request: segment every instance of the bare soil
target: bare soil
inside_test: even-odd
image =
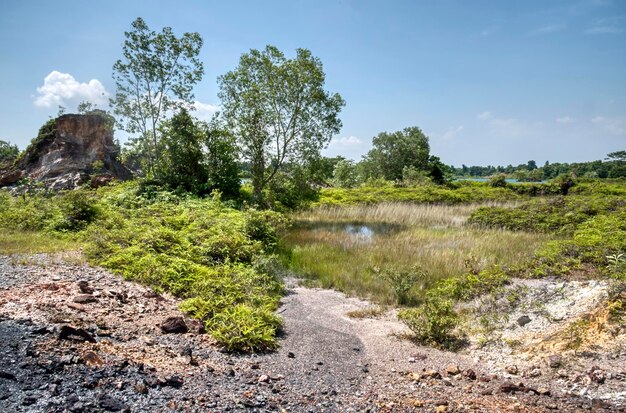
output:
[[[366,308],[372,304],[329,290],[303,288],[294,280],[287,280],[286,294],[278,311],[285,321],[278,351],[264,354],[238,355],[224,353],[208,335],[202,333],[200,324],[185,318],[189,333],[164,335],[160,326],[167,317],[184,316],[177,308],[178,301],[101,269],[83,265],[79,254],[63,256],[0,256],[0,411],[29,412],[98,412],[102,411],[277,412],[461,412],[626,411],[623,395],[626,377],[625,355],[618,350],[588,358],[583,364],[571,362],[571,355],[564,355],[556,367],[550,367],[543,354],[526,359],[516,352],[472,348],[457,354],[415,344],[392,310],[377,318],[353,319],[346,312]],[[70,326],[84,335],[69,334]],[[577,391],[585,385],[587,392]]]

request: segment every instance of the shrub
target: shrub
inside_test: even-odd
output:
[[[417,340],[425,344],[440,346],[446,348],[452,348],[458,343],[458,339],[454,336],[453,332],[456,327],[458,320],[458,315],[454,310],[452,301],[431,295],[427,295],[426,299],[420,307],[416,308],[405,309],[399,312],[398,317],[415,333]]]
[[[254,351],[263,351],[275,348],[277,344],[275,338],[276,333],[281,324],[280,318],[273,313],[272,309],[255,307],[244,304],[240,304],[233,307],[226,308],[207,322],[207,329],[215,339],[229,351],[241,351],[245,352]]]

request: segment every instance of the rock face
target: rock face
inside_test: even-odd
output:
[[[131,174],[116,158],[117,152],[113,139],[113,129],[108,125],[106,116],[101,114],[88,114],[84,115],[68,114],[51,121],[42,127],[38,136],[12,166],[4,171],[0,171],[0,186],[12,185],[25,178],[44,183],[47,188],[54,189],[72,189],[88,181],[91,175],[102,175],[122,180],[131,178]]]

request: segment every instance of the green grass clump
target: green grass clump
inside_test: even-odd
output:
[[[146,184],[131,182],[93,190],[79,190],[57,194],[41,193],[13,197],[0,193],[0,247],[4,253],[58,250],[47,248],[55,243],[62,249],[81,245],[91,262],[112,270],[127,279],[140,282],[159,291],[166,291],[184,299],[181,308],[192,316],[203,321],[214,338],[229,351],[252,351],[272,349],[276,344],[275,337],[281,322],[274,314],[283,288],[264,258],[277,247],[279,229],[287,223],[282,215],[270,211],[236,210],[220,200],[219,196],[203,199],[174,194]]]

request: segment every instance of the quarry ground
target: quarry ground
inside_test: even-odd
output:
[[[489,334],[496,338],[479,344],[475,338],[467,349],[454,353],[415,344],[392,310],[375,318],[348,318],[347,312],[367,308],[371,304],[330,290],[302,288],[296,280],[286,280],[286,293],[278,312],[285,322],[278,351],[263,354],[239,355],[224,353],[196,322],[185,318],[189,332],[165,334],[161,327],[165,319],[185,316],[177,309],[177,300],[121,278],[102,269],[87,266],[78,252],[59,255],[0,256],[0,410],[19,412],[179,411],[202,412],[361,412],[461,412],[626,411],[626,350],[623,333],[608,341],[600,334],[596,348],[572,352],[559,345],[558,332],[570,321],[593,309],[605,296],[607,286],[601,282],[519,281],[510,288],[521,288],[523,298]],[[523,325],[515,321],[525,315],[531,320]]]

